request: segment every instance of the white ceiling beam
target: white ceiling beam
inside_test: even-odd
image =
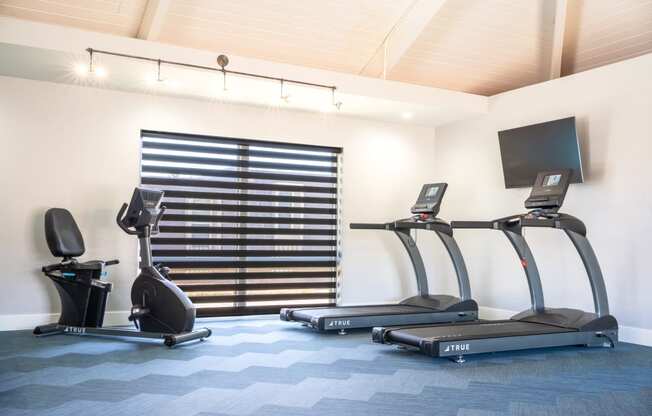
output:
[[[137,38],[147,40],[157,40],[159,36],[168,10],[171,2],[171,0],[148,0],[143,15],[139,29],[137,34]]]
[[[360,70],[358,74],[372,76],[381,76],[384,80],[414,43],[432,19],[442,7],[446,0],[414,0],[398,21],[387,34],[382,43],[378,48],[375,53]]]
[[[550,59],[549,73],[548,75],[549,79],[555,79],[561,77],[562,59],[564,44],[564,40],[566,32],[567,18],[569,4],[569,0],[556,0],[555,5],[555,10],[553,28],[553,35]]]

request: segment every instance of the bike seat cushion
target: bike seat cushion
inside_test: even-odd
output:
[[[81,233],[72,215],[68,210],[60,208],[50,208],[45,215],[45,231],[47,243],[52,254],[56,257],[77,257],[82,255],[85,251],[84,241]]]

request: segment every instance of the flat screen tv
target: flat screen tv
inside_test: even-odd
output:
[[[575,116],[557,120],[506,130],[498,132],[504,179],[506,188],[529,187],[533,186],[538,173],[544,171],[569,168],[573,170],[572,183],[582,183],[583,179],[579,141],[576,133]]]

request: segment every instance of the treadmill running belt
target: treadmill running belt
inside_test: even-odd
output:
[[[432,342],[441,341],[452,341],[503,337],[535,335],[555,333],[574,332],[577,330],[543,324],[517,321],[506,320],[502,321],[478,322],[466,324],[412,327],[404,328],[393,330],[389,329],[387,336],[391,341],[404,343],[410,345],[419,346],[420,341],[428,341]]]
[[[311,309],[305,308],[293,310],[292,314],[295,319],[308,321],[313,318],[340,318],[358,316],[367,316],[390,315],[425,313],[431,313],[438,312],[438,310],[424,307],[405,305],[393,305],[388,305],[357,306],[347,307],[325,308],[315,308]]]

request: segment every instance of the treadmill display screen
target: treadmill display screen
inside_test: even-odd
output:
[[[562,174],[553,174],[545,177],[543,181],[543,186],[546,187],[556,186],[560,184]]]
[[[417,199],[416,203],[412,206],[411,211],[414,214],[426,214],[433,216],[438,213],[440,204],[447,187],[447,183],[427,183],[422,186]]]
[[[439,190],[439,187],[437,186],[433,186],[429,188],[428,189],[425,196],[426,198],[431,199],[436,197]]]

